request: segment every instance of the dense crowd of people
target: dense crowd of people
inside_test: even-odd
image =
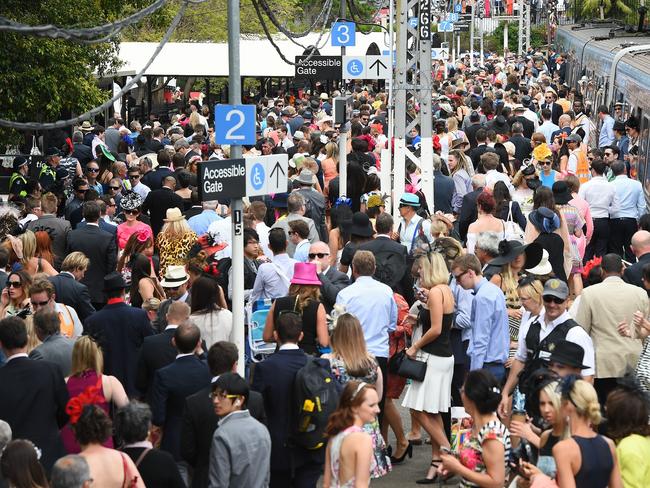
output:
[[[347,155],[347,188],[339,188],[339,129],[332,120],[332,99],[341,93],[302,89],[257,100],[258,142],[244,148],[244,157],[282,153],[289,155],[288,192],[246,199],[243,232],[246,344],[233,344],[232,222],[229,201],[199,201],[196,169],[203,160],[229,158],[230,147],[215,144],[211,109],[193,100],[182,115],[154,115],[127,125],[116,115],[105,127],[85,121],[58,147],[49,147],[39,169],[26,156],[14,158],[9,202],[0,209],[0,486],[22,488],[137,487],[316,487],[367,487],[373,478],[396,475],[418,445],[430,444],[431,460],[418,484],[459,481],[465,487],[644,487],[650,485],[650,438],[648,396],[650,389],[650,226],[643,186],[636,179],[640,140],[639,125],[624,103],[596,108],[598,124],[579,91],[565,85],[565,55],[551,51],[548,55],[532,52],[520,59],[489,57],[476,68],[462,58],[434,85],[434,201],[425,201],[419,167],[407,159],[403,194],[389,195],[399,201],[399,214],[392,216],[380,184],[381,150],[389,146],[386,93],[359,84],[351,88],[354,104]],[[423,140],[416,124],[406,137],[408,150],[418,155]],[[238,375],[239,347],[245,347],[246,375]],[[410,412],[410,425],[403,425],[398,403]],[[397,107],[414,117],[420,106]]]

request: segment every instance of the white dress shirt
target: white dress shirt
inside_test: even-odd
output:
[[[596,176],[589,181],[581,185],[579,191],[579,196],[588,202],[590,206],[592,218],[607,218],[618,214],[618,200],[615,186],[610,184],[603,176]]]
[[[638,219],[646,213],[646,203],[642,184],[638,181],[629,178],[625,175],[618,175],[611,183],[615,188],[619,206],[616,214],[612,218],[631,218]]]

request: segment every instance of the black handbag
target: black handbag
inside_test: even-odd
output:
[[[412,359],[406,355],[406,350],[404,349],[396,353],[391,359],[389,366],[389,370],[399,376],[421,382],[424,380],[426,373],[427,366],[426,362]]]

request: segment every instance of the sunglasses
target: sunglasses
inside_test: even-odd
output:
[[[558,304],[563,304],[566,300],[567,299],[563,299],[553,296],[552,296],[546,295],[548,296],[543,296],[543,301],[547,303],[552,303],[550,302],[560,305]]]
[[[543,161],[540,163],[542,166],[546,166],[551,165],[551,162],[549,161]]]
[[[135,215],[139,214],[139,210],[135,209],[137,210],[124,210],[124,213],[127,214],[131,215]]]
[[[309,253],[308,255],[309,259],[315,259],[316,257],[320,259],[324,258],[325,256],[329,256],[329,253]]]
[[[117,191],[121,188],[119,186],[115,187],[116,186],[112,186],[108,187],[112,190]]]
[[[77,189],[76,192],[81,193],[85,193],[89,190],[87,189]]]
[[[39,302],[31,301],[32,306],[35,307],[41,307],[46,306],[49,302],[49,300],[47,300],[45,301]]]
[[[99,172],[99,168],[87,168],[86,171],[89,172],[93,173],[97,173]]]
[[[129,179],[140,179],[140,175],[138,174],[136,175],[128,175]]]
[[[19,281],[10,281],[8,282],[7,283],[7,287],[19,288],[22,287],[22,283]]]

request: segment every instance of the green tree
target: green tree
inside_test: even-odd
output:
[[[95,75],[100,76],[118,67],[116,42],[86,45],[63,40],[0,32],[0,113],[3,118],[23,122],[27,121],[50,122],[67,115],[82,113],[106,100],[108,95],[99,88]],[[120,15],[119,2],[99,0],[4,0],[0,2],[0,15],[16,21],[32,25],[52,24],[62,27],[86,27],[95,26]],[[5,145],[19,143],[22,135],[15,130],[0,128],[0,150],[4,150]],[[139,0],[131,4],[137,6]]]
[[[627,22],[636,22],[636,13],[634,9],[626,4],[625,0],[582,0],[582,7],[580,11],[583,20],[600,18],[600,8],[602,3],[603,11],[604,18],[611,18],[623,20]]]

